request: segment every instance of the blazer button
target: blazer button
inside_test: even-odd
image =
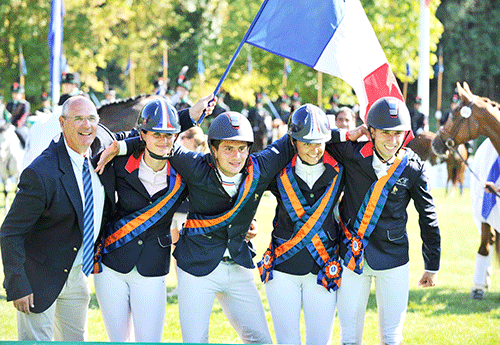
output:
[[[77,249],[79,248],[73,247],[73,251],[75,251],[75,252],[79,250]]]
[[[233,226],[230,224],[229,223],[228,228],[231,228]]]
[[[310,195],[310,198],[314,198],[314,194],[312,192]]]
[[[69,272],[68,269],[64,269],[64,273],[68,273]]]
[[[141,245],[143,244],[143,241],[142,240],[138,240],[138,244]]]

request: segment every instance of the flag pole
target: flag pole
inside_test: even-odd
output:
[[[50,27],[48,37],[48,43],[50,50],[50,72],[51,90],[52,106],[54,109],[57,105],[60,97],[61,65],[62,48],[63,34],[62,18],[63,14],[63,5],[62,0],[52,0],[51,9],[51,16]]]
[[[420,33],[419,38],[419,63],[418,86],[418,96],[420,96],[422,100],[421,111],[424,115],[426,120],[424,130],[428,132],[429,104],[430,83],[429,76],[429,71],[430,61],[429,57],[430,53],[430,23],[430,10],[428,6],[428,0],[420,0],[420,18],[419,29]]]
[[[323,78],[323,73],[319,71],[318,72],[318,85],[317,102],[317,106],[320,108],[322,108],[322,96]]]
[[[168,84],[168,45],[166,45],[166,46],[163,50],[163,67],[162,65],[163,73],[163,79],[165,84]]]
[[[20,78],[19,76],[20,81],[20,85],[24,88],[25,84],[25,80],[24,73],[23,69],[24,59],[22,48],[21,44],[20,46],[19,44],[19,72]]]
[[[438,65],[438,76],[437,95],[437,99],[436,114],[439,114],[436,117],[436,123],[437,127],[435,128],[439,128],[439,121],[438,117],[441,118],[442,114],[441,112],[442,104],[442,90],[443,68],[443,53],[442,48],[441,46],[439,50]]]
[[[287,60],[288,59],[284,58],[283,73],[282,84],[283,92],[286,93],[287,81]]]
[[[236,59],[248,37],[253,29],[263,10],[267,4],[268,0],[264,0],[264,1],[259,10],[257,14],[254,18],[250,26],[239,45],[236,50],[227,67],[216,87],[213,94],[216,96],[220,88]],[[201,124],[205,116],[205,110],[198,121],[198,124]]]
[[[131,97],[134,97],[135,95],[135,69],[134,64],[131,58],[130,59],[130,72],[129,70],[130,78],[130,91]]]

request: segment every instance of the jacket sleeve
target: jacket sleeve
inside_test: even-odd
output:
[[[251,155],[258,160],[260,165],[261,173],[265,173],[265,174],[270,180],[285,167],[295,154],[295,150],[291,143],[288,133],[281,138],[275,141],[264,149]]]
[[[47,199],[42,180],[36,172],[28,167],[21,174],[19,185],[19,190],[4,221],[0,230],[0,244],[5,277],[4,284],[7,294],[7,301],[14,300],[28,295],[33,292],[30,285],[24,268],[24,264],[26,260],[26,254],[24,244],[25,239],[34,228],[34,226],[44,211]]]
[[[425,171],[425,165],[422,164],[417,179],[410,189],[410,194],[414,202],[415,207],[419,215],[419,224],[421,231],[421,237],[423,242],[422,247],[422,253],[426,270],[433,271],[438,271],[440,266],[440,249],[441,245],[440,230],[439,231],[437,216],[433,199],[430,193],[429,181]]]

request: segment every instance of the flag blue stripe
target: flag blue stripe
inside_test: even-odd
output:
[[[247,39],[248,43],[277,55],[294,60],[310,67],[314,67],[319,59],[323,51],[330,41],[343,18],[345,11],[345,4],[343,0],[269,0],[258,21]]]

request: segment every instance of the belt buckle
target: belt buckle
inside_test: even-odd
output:
[[[230,263],[235,261],[230,257],[226,256],[225,256],[224,256],[221,261],[221,262],[226,263]]]

